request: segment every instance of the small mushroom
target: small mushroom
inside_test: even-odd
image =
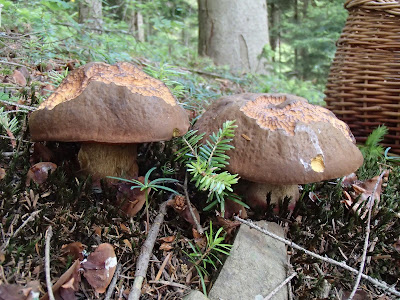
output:
[[[236,120],[237,129],[232,143],[235,148],[227,152],[230,158],[227,168],[231,173],[237,173],[242,178],[252,182],[246,188],[244,193],[250,206],[266,208],[266,199],[268,192],[272,193],[272,202],[276,202],[285,195],[298,197],[298,184],[310,183],[340,177],[351,173],[360,167],[363,161],[362,155],[355,144],[355,140],[347,124],[337,119],[333,113],[320,106],[309,104],[306,99],[288,94],[260,94],[248,93],[223,97],[213,103],[197,122],[194,127],[201,132],[211,133],[216,131],[227,120]]]
[[[186,112],[178,103],[165,84],[147,75],[135,66],[125,62],[112,65],[94,62],[85,65],[71,72],[52,95],[39,106],[38,110],[32,113],[29,119],[29,124],[32,140],[41,141],[82,142],[78,157],[82,171],[97,179],[112,176],[132,178],[138,176],[138,167],[136,161],[138,143],[168,140],[176,136],[185,134],[189,127],[189,121]]]

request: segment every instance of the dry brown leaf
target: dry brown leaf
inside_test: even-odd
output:
[[[32,166],[29,170],[27,174],[26,185],[28,186],[30,183],[32,181],[40,185],[44,183],[47,180],[49,172],[51,173],[55,171],[57,167],[57,165],[53,163],[49,162],[41,162]]]
[[[5,260],[5,256],[4,252],[1,252],[0,250],[0,263],[3,263]]]
[[[170,243],[174,241],[176,237],[174,236],[166,236],[168,237],[163,237],[159,239],[164,242]]]
[[[380,176],[376,176],[370,179],[364,181],[360,181],[356,180],[350,185],[353,187],[354,193],[349,197],[350,194],[346,192],[345,194],[346,198],[344,201],[347,207],[351,207],[353,211],[360,215],[361,218],[364,219],[368,213],[368,207],[369,203],[373,195],[374,201],[374,206],[377,207],[379,206],[381,191],[382,193],[382,183],[386,181],[389,175],[389,171],[387,169],[379,183],[378,182]],[[376,191],[375,188],[376,184],[377,186]],[[354,201],[358,201],[355,204]]]
[[[100,226],[94,224],[93,226],[92,224],[92,228],[94,232],[94,233],[100,237],[102,233],[102,231],[101,227],[98,227]]]
[[[18,70],[14,70],[13,74],[12,76],[14,80],[18,85],[22,86],[26,86],[27,81],[26,80],[26,79],[23,74],[19,71]]]
[[[195,226],[196,224],[188,207],[187,206],[186,199],[184,196],[180,195],[176,195],[173,199],[168,200],[167,205],[172,207],[179,215],[181,217],[192,225]],[[192,204],[191,206],[192,208],[196,219],[197,219],[198,223],[200,223],[200,216],[198,210]]]
[[[128,239],[124,239],[123,241],[126,247],[128,247],[132,252],[133,249],[132,245]]]
[[[99,245],[93,253],[91,253],[87,259],[80,264],[84,271],[83,274],[86,279],[89,283],[95,290],[95,292],[99,294],[105,292],[107,288],[111,281],[115,271],[117,263],[117,259],[112,244],[104,243]]]
[[[120,228],[122,232],[129,234],[131,234],[131,232],[130,228],[125,225],[126,224],[120,223]]]
[[[227,199],[225,201],[225,212],[224,217],[227,219],[229,219],[236,215],[244,219],[247,219],[247,212],[244,206],[234,201]]]
[[[86,246],[79,242],[73,242],[73,243],[62,245],[61,250],[62,248],[62,252],[67,255],[72,256],[74,260],[79,259],[79,260],[83,260],[84,256],[83,257],[83,252]]]
[[[124,183],[118,183],[117,198],[117,206],[119,206],[122,212],[128,216],[131,217],[135,216],[143,207],[145,203],[145,191],[140,191],[140,189],[131,189],[131,185]],[[139,177],[137,180],[143,183],[144,181],[144,177]]]
[[[38,281],[34,281],[30,282],[24,287],[20,285],[14,284],[1,284],[0,287],[0,300],[31,300],[36,298],[39,296],[39,292],[40,284]]]
[[[202,249],[204,249],[205,248],[207,244],[207,240],[205,236],[201,234],[194,228],[192,228],[192,232],[194,239],[195,243]]]
[[[4,179],[4,178],[6,174],[6,173],[5,169],[0,167],[0,180],[3,179]]]
[[[76,291],[79,289],[80,275],[79,268],[80,270],[80,260],[75,260],[74,264],[63,274],[62,275],[53,286],[52,290],[55,295],[56,299],[60,299],[59,297],[59,293],[63,293],[59,290],[63,288],[61,287],[64,285],[73,278],[75,279],[73,281],[74,291]],[[48,300],[49,298],[47,293],[41,297],[40,300]]]
[[[165,243],[167,242],[163,243],[162,243],[159,249],[162,250],[167,251],[171,251],[173,249],[173,245],[172,247],[171,243]]]

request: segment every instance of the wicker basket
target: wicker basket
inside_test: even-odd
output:
[[[400,154],[400,1],[378,0],[374,1],[358,0],[347,0],[344,5],[350,13],[340,38],[337,43],[337,51],[329,75],[325,93],[328,108],[349,125],[358,142],[363,142],[377,125],[384,124],[389,128],[389,133],[384,142],[384,146],[392,147],[391,152]]]

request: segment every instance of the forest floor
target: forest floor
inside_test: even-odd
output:
[[[29,299],[22,294],[35,289],[43,295],[46,291],[45,263],[46,232],[51,225],[53,237],[46,239],[50,246],[49,271],[54,284],[73,264],[75,259],[82,259],[87,253],[91,253],[103,242],[113,246],[118,263],[118,275],[112,289],[113,293],[110,299],[126,299],[135,275],[135,267],[149,227],[153,224],[161,203],[172,196],[162,191],[150,193],[148,225],[145,210],[128,219],[119,208],[118,199],[121,186],[103,187],[101,194],[92,188],[91,179],[79,175],[77,157],[78,143],[59,143],[35,144],[31,142],[27,122],[29,115],[54,89],[60,82],[68,66],[69,71],[81,63],[76,60],[53,59],[37,65],[20,62],[17,48],[14,54],[0,57],[2,61],[0,103],[3,129],[0,141],[0,238],[0,299]],[[361,262],[365,263],[364,274],[385,282],[400,291],[400,211],[399,198],[400,166],[394,162],[381,157],[358,174],[360,181],[335,180],[302,186],[301,196],[293,212],[282,206],[277,216],[272,209],[260,216],[249,210],[249,218],[256,220],[264,219],[278,223],[284,228],[287,238],[308,250],[358,269]],[[179,299],[191,289],[202,289],[201,279],[189,255],[193,250],[190,244],[198,244],[200,251],[206,251],[207,243],[205,236],[199,235],[185,219],[169,207],[150,256],[150,263],[142,290],[142,299]],[[292,269],[298,273],[291,283],[293,299],[347,299],[356,281],[356,275],[327,261],[321,261],[298,250],[288,247]],[[185,179],[185,168],[176,162],[172,151],[177,146],[172,142],[142,144],[139,149],[138,162],[141,175],[156,166],[151,179],[169,176],[183,183]],[[228,226],[225,237],[226,244],[232,242],[238,221],[234,220],[222,221],[214,211],[204,212],[206,196],[189,183],[187,187],[170,185],[182,195],[187,191],[191,201],[200,213],[202,226],[209,230],[211,220],[214,227]],[[242,85],[219,73],[209,73],[181,68],[178,72],[195,73],[202,78],[204,89],[213,94],[231,94],[249,91],[251,87]],[[73,293],[65,292],[64,299],[104,299],[103,287],[94,286],[86,273]],[[366,280],[361,280],[355,299],[396,299],[393,295]],[[40,161],[55,163],[57,168],[51,172],[30,168]],[[217,273],[208,265],[207,273],[202,273],[208,291]],[[202,112],[208,101],[198,101],[191,104],[194,116]],[[367,201],[372,194],[377,206],[371,211],[370,227],[367,223],[368,215]],[[152,63],[139,58],[136,62]],[[11,288],[6,288],[6,284],[17,284]],[[358,200],[363,202],[357,211]],[[64,290],[69,290],[65,280]],[[365,248],[367,232],[369,237]]]

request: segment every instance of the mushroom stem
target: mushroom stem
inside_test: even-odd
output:
[[[274,210],[275,212],[279,212],[279,203],[286,197],[291,197],[291,200],[289,204],[289,210],[293,210],[295,204],[299,198],[299,192],[298,185],[276,185],[265,183],[258,183],[247,181],[241,183],[245,185],[244,194],[247,203],[253,210],[257,209],[258,210],[266,211],[267,207],[267,197],[270,192],[271,194],[271,199],[270,203],[277,205]]]
[[[91,143],[82,143],[80,150],[78,154],[78,159],[80,164],[81,170],[84,174],[91,174],[94,180],[98,180],[110,176],[128,178],[133,178],[138,176],[138,166],[136,161],[137,155],[137,144],[113,144]]]

